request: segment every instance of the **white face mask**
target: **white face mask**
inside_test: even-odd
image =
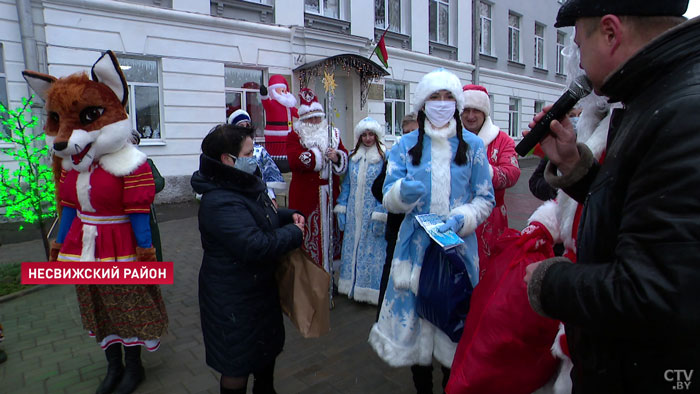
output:
[[[427,101],[425,104],[424,109],[426,116],[433,126],[439,128],[445,126],[454,116],[456,105],[456,101]]]

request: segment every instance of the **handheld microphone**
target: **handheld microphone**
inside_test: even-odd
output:
[[[520,156],[524,156],[533,149],[535,145],[541,141],[550,131],[550,123],[555,119],[562,119],[574,106],[580,99],[588,95],[592,89],[591,82],[585,75],[581,75],[571,82],[568,88],[560,98],[554,103],[552,107],[536,124],[531,130],[518,144],[514,149]]]

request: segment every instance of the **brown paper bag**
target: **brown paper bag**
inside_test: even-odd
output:
[[[330,283],[330,275],[321,267],[317,265],[300,247],[286,254],[282,259],[276,273],[282,309],[304,338],[316,338],[330,331],[329,289]]]

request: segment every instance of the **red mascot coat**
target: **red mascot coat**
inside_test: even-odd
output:
[[[326,148],[320,144],[303,143],[299,135],[294,130],[287,135],[286,146],[292,177],[289,190],[289,208],[298,210],[304,215],[306,219],[303,249],[309,253],[316,263],[329,270],[330,263],[324,259],[329,245],[329,230],[332,218],[332,207],[330,203],[328,181],[329,172],[333,172],[333,204],[335,204],[340,191],[340,180],[339,175],[344,173],[347,168],[347,151],[340,140],[338,130],[333,128],[334,136],[331,146],[338,151],[340,158],[340,163],[330,166],[324,158]],[[340,256],[341,237],[337,227],[333,224],[334,256]],[[320,132],[326,132],[325,121],[319,128]]]
[[[508,229],[508,218],[504,199],[506,189],[515,185],[521,173],[518,162],[513,139],[490,122],[490,117],[487,118],[478,135],[487,147],[487,155],[491,171],[496,204],[490,215],[476,230],[478,245],[481,276],[488,267],[490,258],[492,254],[491,248],[499,237]]]

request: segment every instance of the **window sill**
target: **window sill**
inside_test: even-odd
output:
[[[556,74],[555,72],[556,77],[563,78],[561,79],[566,79],[567,77],[567,75],[562,73],[557,72]]]
[[[487,60],[495,63],[496,62],[498,61],[498,58],[489,54],[481,53],[479,55],[480,60]]]
[[[251,2],[239,0],[216,0],[211,2],[212,4],[212,15],[232,19],[247,20],[251,22],[274,23],[274,9],[272,5]]]
[[[440,43],[439,42],[429,41],[429,54],[435,56],[445,59],[450,60],[457,60],[457,49],[456,47]]]
[[[517,67],[520,68],[525,69],[526,65],[522,63],[516,61],[508,60],[508,64],[511,66]]]
[[[165,146],[166,142],[164,140],[160,139],[152,139],[154,140],[148,139],[141,139],[139,146]]]
[[[397,47],[404,49],[408,49],[410,46],[411,37],[408,35],[396,32],[390,31],[386,31],[385,38],[385,42],[388,46]],[[375,27],[375,42],[378,42],[384,33],[384,29],[379,29]]]
[[[546,69],[535,66],[534,65],[533,70],[536,72],[544,74],[548,74],[548,70]]]
[[[304,21],[305,27],[316,28],[322,30],[330,31],[348,34],[350,33],[350,22],[339,19],[331,18],[316,14],[305,12],[304,15]]]

